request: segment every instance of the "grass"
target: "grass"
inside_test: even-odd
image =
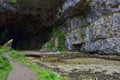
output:
[[[51,71],[43,69],[35,64],[32,63],[27,60],[25,56],[22,52],[14,51],[16,50],[12,50],[10,51],[9,52],[9,56],[13,59],[17,61],[21,62],[27,66],[32,68],[32,69],[39,79],[40,80],[68,80],[64,78],[63,78],[60,76],[56,74]]]
[[[18,1],[16,0],[8,0],[12,3],[16,3]]]
[[[10,72],[12,67],[8,59],[6,59],[8,58],[4,56],[4,54],[8,49],[1,47],[0,48],[0,80],[7,80],[7,77],[9,73]]]

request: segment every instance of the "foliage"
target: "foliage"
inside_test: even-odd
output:
[[[9,56],[13,58],[11,59],[14,59],[24,61],[25,60],[25,56],[22,52],[14,51],[16,50],[12,50],[8,52],[10,53]]]
[[[16,3],[18,1],[16,0],[8,0],[12,3]]]
[[[57,49],[58,50],[62,52],[66,51],[65,40],[65,33],[59,30],[59,28],[54,28],[53,31],[51,38],[51,39],[48,43],[47,42],[43,48],[45,48],[49,50]],[[58,40],[58,46],[59,47],[55,46],[55,41],[56,37]]]
[[[5,57],[3,53],[4,53],[8,50],[6,48],[0,47],[0,79],[5,80],[6,80],[8,75],[11,70],[12,66],[10,64],[9,60]]]
[[[41,75],[40,76],[42,80],[61,80],[59,76],[55,74],[48,70],[43,70],[42,72],[41,70]]]
[[[9,52],[9,56],[13,59],[19,61],[32,68],[32,69],[38,77],[39,79],[40,80],[66,80],[64,79],[58,75],[53,73],[52,71],[46,70],[41,68],[35,64],[33,64],[26,59],[24,54],[22,52],[18,52],[18,51],[13,50]]]
[[[53,49],[55,46],[54,42],[52,40],[51,42],[47,44],[46,48],[49,50],[53,50]]]
[[[58,50],[61,51],[66,51],[65,40],[65,33],[61,31],[57,28],[56,27],[53,31],[53,33],[54,37],[58,37],[59,41],[58,40],[59,44],[58,42],[59,46],[58,44]]]

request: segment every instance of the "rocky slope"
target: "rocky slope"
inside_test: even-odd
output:
[[[42,47],[45,42],[50,41],[47,45],[48,44],[52,44],[51,43],[55,45],[50,45],[46,47],[51,47],[55,46],[59,47],[59,45],[63,44],[65,44],[69,50],[77,50],[85,52],[114,53],[119,53],[120,51],[120,47],[119,43],[120,43],[119,39],[120,35],[120,24],[120,0],[52,0],[51,2],[47,0],[24,0],[17,0],[17,2],[16,3],[12,3],[7,0],[0,0],[4,3],[1,3],[1,8],[0,12],[1,16],[0,21],[1,19],[0,26],[1,34],[6,31],[3,31],[3,27],[7,27],[9,33],[11,33],[10,38],[12,34],[13,35],[14,41],[13,40],[14,44],[13,47],[17,47],[20,49],[28,49],[28,46],[30,49],[34,49]],[[61,35],[55,35],[58,33],[52,33],[52,32],[55,27],[59,27],[57,28],[65,34],[61,38]],[[59,39],[63,38],[64,36],[65,40],[59,40],[63,42],[62,43],[58,41]],[[55,36],[51,39],[50,40],[50,35]],[[24,44],[27,46],[22,46]]]
[[[120,0],[86,0],[87,1],[90,3],[85,6],[90,7],[87,9],[85,9],[84,15],[77,14],[71,17],[68,17],[65,22],[62,30],[68,32],[66,36],[66,38],[67,44],[69,49],[74,49],[74,48],[84,52],[96,52],[103,53],[101,52],[108,53],[119,53],[120,51],[120,37],[119,39],[120,35],[119,36],[120,32]],[[71,12],[71,13],[80,12],[80,10],[72,10],[79,6],[79,8],[83,8],[77,4],[80,4],[78,3],[83,1],[81,0],[76,0],[72,1],[70,0],[66,0],[64,4],[63,3],[62,11],[65,12],[65,11],[70,9],[70,11],[68,14]],[[86,4],[84,3],[83,3],[81,4]],[[69,4],[69,8],[68,6]]]

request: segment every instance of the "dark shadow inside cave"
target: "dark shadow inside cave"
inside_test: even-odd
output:
[[[22,27],[21,29],[20,27],[6,26],[8,27],[4,26],[2,27],[0,27],[0,43],[1,47],[3,45],[11,39],[13,39],[13,41],[11,47],[11,48],[16,49],[28,50],[29,49],[40,49],[44,43],[46,43],[49,39],[50,33],[51,29],[47,28],[45,30],[45,26],[43,30],[42,28],[34,33],[31,32],[31,34],[28,33],[30,33],[28,29],[27,31],[26,29]],[[32,43],[33,41],[34,39],[34,43]],[[36,46],[39,45],[41,46]]]
[[[57,23],[57,19],[56,15],[58,11],[59,7],[60,6],[61,6],[64,1],[65,0],[53,0],[50,2],[49,2],[45,0],[30,0],[30,3],[29,0],[25,0],[12,4],[6,2],[6,4],[11,5],[9,6],[14,8],[15,9],[11,9],[5,6],[4,7],[0,7],[0,45],[4,45],[8,40],[13,39],[12,48],[22,50],[37,50],[41,48],[46,42],[50,40],[50,35],[51,37],[52,29],[54,28],[56,21]]]
[[[28,38],[27,37],[25,34],[23,35],[22,36],[23,32],[24,31],[18,30],[20,31],[16,30],[16,32],[12,26],[6,26],[8,27],[3,26],[5,27],[0,28],[1,35],[0,36],[1,40],[0,45],[3,45],[11,39],[13,39],[13,41],[11,47],[11,48],[16,49],[19,43],[24,40]],[[21,33],[22,33],[22,34],[21,35]]]

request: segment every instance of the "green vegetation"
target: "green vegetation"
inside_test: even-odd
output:
[[[16,3],[18,1],[16,0],[8,0],[12,3]]]
[[[44,69],[40,67],[35,64],[33,64],[29,61],[28,61],[23,53],[18,51],[12,50],[10,50],[4,46],[2,47],[0,47],[0,79],[5,80],[6,80],[8,75],[11,70],[12,67],[9,61],[4,55],[3,53],[8,52],[9,52],[9,56],[13,59],[22,63],[31,68],[32,68],[32,69],[37,76],[38,76],[39,80],[68,80],[64,78],[63,78],[60,76],[51,71],[47,70]]]
[[[58,50],[61,51],[66,51],[65,40],[65,33],[61,31],[60,30],[59,28],[55,28],[53,31],[53,35],[54,37],[58,37]]]
[[[60,51],[63,52],[61,51],[66,51],[65,40],[65,34],[67,34],[61,31],[57,28],[56,28],[52,30],[54,31],[53,32],[51,38],[53,39],[46,45],[45,49],[46,48],[49,50],[53,50],[55,48]],[[56,47],[56,43],[57,41],[57,45]],[[56,40],[57,39],[59,40]]]
[[[49,50],[53,50],[53,49],[55,46],[54,41],[51,41],[51,42],[47,44],[46,48]]]
[[[7,48],[0,47],[0,80],[7,80],[7,77],[9,73],[11,70],[12,66],[11,66],[9,61],[4,55],[4,54],[7,50]]]
[[[9,51],[9,56],[13,59],[15,60],[23,63],[29,67],[31,67],[35,74],[38,76],[39,80],[67,80],[65,79],[64,79],[58,75],[52,72],[53,71],[46,70],[41,68],[35,64],[33,64],[26,59],[24,54],[22,52],[14,51],[16,50],[13,50]]]

